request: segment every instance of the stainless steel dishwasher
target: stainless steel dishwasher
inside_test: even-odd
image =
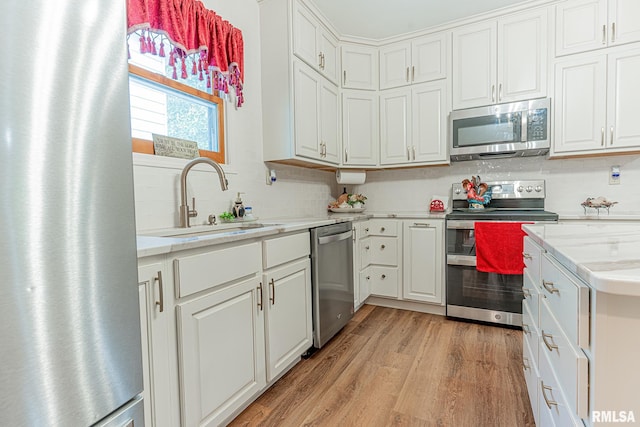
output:
[[[345,222],[311,229],[311,259],[312,273],[313,319],[314,326],[313,343],[315,348],[320,348],[328,342],[353,317],[354,309],[354,302],[352,222]]]

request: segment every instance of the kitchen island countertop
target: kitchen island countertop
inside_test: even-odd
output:
[[[523,225],[523,229],[536,242],[552,255],[564,266],[586,282],[597,291],[614,294],[633,296],[640,296],[640,224],[589,223],[591,224],[568,223],[566,224],[551,224]]]

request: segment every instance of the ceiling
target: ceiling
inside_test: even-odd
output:
[[[532,0],[311,0],[317,7],[335,27],[342,36],[354,36],[377,40],[412,32],[489,11],[521,3],[525,3]]]

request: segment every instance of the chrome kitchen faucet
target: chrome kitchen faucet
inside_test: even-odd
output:
[[[228,181],[222,168],[217,162],[205,157],[198,157],[186,164],[181,174],[180,180],[181,188],[180,222],[180,227],[185,228],[190,227],[190,218],[197,216],[197,212],[195,209],[195,197],[193,198],[192,209],[190,209],[187,203],[187,176],[192,167],[198,164],[203,163],[208,164],[214,168],[218,175],[221,188],[225,192],[228,188]]]

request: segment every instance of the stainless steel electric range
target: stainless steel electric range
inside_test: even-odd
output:
[[[481,209],[470,209],[467,194],[461,183],[452,184],[452,211],[446,215],[446,258],[447,316],[513,326],[521,326],[522,322],[523,277],[521,273],[508,273],[479,271],[477,267],[476,223],[519,223],[557,222],[559,215],[544,210],[546,189],[544,180],[527,180],[523,181],[499,181],[486,183],[492,199]],[[495,239],[482,239],[483,251],[501,251],[504,245],[503,237],[495,235]],[[517,246],[519,242],[507,242]],[[511,224],[518,229],[518,224]]]

